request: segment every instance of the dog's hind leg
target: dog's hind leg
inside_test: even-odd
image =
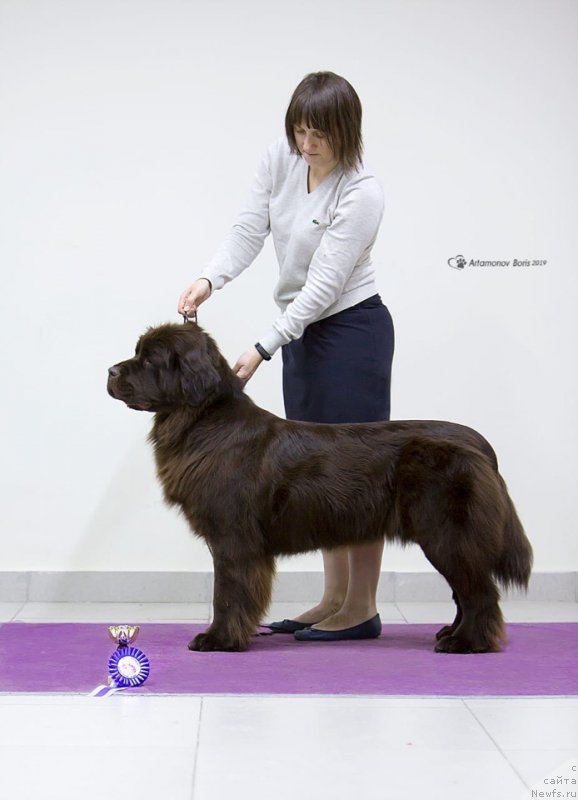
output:
[[[462,606],[462,619],[452,632],[439,638],[435,647],[436,652],[459,653],[470,653],[499,652],[501,648],[501,642],[505,639],[503,618],[499,605],[499,592],[491,577],[471,576],[470,580],[461,587]]]
[[[213,651],[239,651],[247,649],[251,638],[265,613],[270,603],[275,564],[274,558],[266,556],[249,560],[220,555],[213,550],[214,569],[213,620],[206,632],[197,635],[188,645],[190,650]]]
[[[399,538],[404,542],[412,541],[420,545],[427,558],[449,583],[459,609],[453,624],[440,629],[435,648],[437,652],[461,653],[498,651],[504,635],[503,620],[499,605],[499,593],[493,578],[496,567],[496,556],[502,551],[505,508],[493,463],[475,448],[447,441],[436,441],[416,438],[404,448],[399,458],[397,473],[397,510],[399,521]]]
[[[422,544],[426,557],[446,579],[451,586],[458,610],[453,624],[441,629],[436,636],[437,642],[435,646],[436,652],[459,653],[472,653],[495,652],[501,650],[500,643],[504,638],[504,630],[503,619],[499,605],[499,592],[489,572],[483,569],[481,564],[477,562],[475,570],[468,569],[468,564],[455,553],[450,556],[443,557],[440,552],[432,552],[432,548]]]

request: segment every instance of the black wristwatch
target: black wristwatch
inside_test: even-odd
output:
[[[271,356],[262,346],[258,341],[254,346],[263,359],[267,361],[271,360]]]

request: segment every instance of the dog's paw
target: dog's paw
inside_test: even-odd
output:
[[[477,654],[493,652],[499,652],[500,648],[496,646],[492,646],[490,643],[481,641],[467,641],[461,638],[451,635],[446,635],[438,640],[435,646],[435,652],[442,653],[467,654]]]
[[[188,649],[195,651],[225,651],[229,652],[240,651],[247,648],[227,640],[212,632],[199,633],[188,645]]]

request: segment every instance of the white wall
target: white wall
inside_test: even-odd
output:
[[[307,72],[328,68],[349,78],[364,102],[366,158],[382,178],[388,206],[374,255],[380,291],[397,325],[392,417],[456,420],[476,427],[490,439],[535,549],[537,570],[578,570],[576,519],[577,160],[578,122],[576,103],[578,5],[572,0],[319,0],[311,2],[152,0],[0,0],[0,220],[2,384],[2,570],[207,570],[211,557],[173,510],[163,507],[146,438],[151,419],[109,399],[105,389],[107,366],[129,356],[144,327],[176,318],[176,298],[215,250],[243,204],[258,160],[269,142],[282,132],[284,112],[293,89]],[[263,332],[276,313],[271,297],[277,269],[270,241],[253,268],[203,306],[199,321],[212,333],[231,362]],[[248,391],[260,405],[281,414],[280,355],[260,368]],[[547,259],[546,266],[450,269],[448,259],[459,254],[471,259]],[[387,549],[384,570],[429,570],[420,550]],[[284,560],[280,569],[321,569],[319,554]]]

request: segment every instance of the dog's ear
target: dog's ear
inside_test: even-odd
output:
[[[221,378],[209,354],[207,344],[204,339],[197,339],[194,347],[187,350],[180,358],[181,387],[188,402],[195,406],[200,405],[220,382]]]

